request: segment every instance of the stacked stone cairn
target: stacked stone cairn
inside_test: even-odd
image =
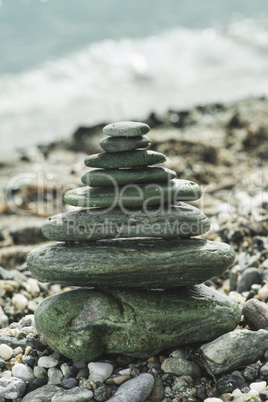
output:
[[[198,184],[184,180],[177,180],[174,171],[154,165],[165,162],[165,156],[157,152],[145,150],[151,142],[146,135],[150,129],[148,125],[136,122],[118,122],[104,127],[103,131],[106,137],[99,142],[105,152],[88,156],[84,164],[92,169],[82,176],[82,181],[86,186],[68,191],[65,195],[65,203],[82,208],[51,217],[43,226],[43,232],[48,239],[60,241],[33,250],[28,257],[28,267],[38,281],[78,287],[47,298],[40,303],[35,313],[36,327],[51,348],[72,359],[87,362],[94,360],[103,354],[125,354],[143,358],[151,356],[171,347],[192,343],[208,342],[235,328],[239,321],[240,311],[236,303],[224,295],[202,284],[211,278],[222,275],[234,261],[234,253],[228,244],[191,237],[200,235],[209,230],[209,221],[202,211],[184,202],[198,199],[201,195],[201,189]]]

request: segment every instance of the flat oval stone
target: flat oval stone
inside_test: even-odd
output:
[[[94,154],[87,157],[84,162],[86,166],[107,169],[113,169],[133,167],[142,167],[165,162],[166,158],[164,154],[157,152],[153,151],[141,150],[136,150],[131,152],[127,151],[126,152],[104,153]]]
[[[49,240],[70,241],[88,241],[113,238],[146,237],[160,237],[164,238],[173,237],[185,237],[196,236],[204,233],[209,230],[210,226],[209,220],[202,211],[190,205],[183,203],[179,203],[176,205],[171,205],[165,208],[151,208],[146,212],[138,208],[130,210],[127,212],[119,208],[114,208],[107,213],[106,209],[100,208],[94,208],[68,212],[51,217],[46,221],[42,228],[44,234]]]
[[[150,142],[150,141],[149,137],[144,135],[145,136],[133,137],[106,137],[100,140],[99,144],[103,150],[109,153],[128,151],[132,151],[139,148],[145,148],[149,146]]]
[[[94,360],[104,353],[113,354],[125,354],[143,358],[149,357],[171,347],[192,343],[208,342],[229,331],[233,330],[239,322],[241,313],[237,303],[215,290],[204,285],[189,287],[175,288],[166,291],[134,290],[110,290],[100,291],[92,289],[76,289],[48,297],[39,304],[35,312],[36,327],[52,349],[71,359],[88,362]]]
[[[166,183],[134,184],[130,184],[120,187],[116,186],[107,188],[98,188],[84,187],[73,189],[67,192],[64,197],[65,202],[70,205],[82,207],[94,207],[111,208],[118,207],[122,208],[129,207],[142,207],[146,211],[148,206],[160,205],[163,207],[165,203],[174,204],[178,201],[184,201],[195,200],[201,197],[202,192],[199,185],[190,181],[178,179],[174,179]]]
[[[106,169],[97,169],[90,171],[86,172],[81,178],[81,180],[85,185],[93,187],[110,187],[116,185],[123,185],[131,183],[144,183],[165,182],[172,179],[176,178],[176,172],[172,170],[166,168],[160,167],[144,167],[146,168]]]
[[[143,136],[141,135],[146,134],[150,131],[150,127],[147,124],[139,122],[127,121],[123,121],[119,122],[113,123],[106,125],[103,129],[103,133],[109,136],[126,137],[132,137]]]
[[[207,241],[203,239],[171,239],[167,240],[157,239],[116,239],[114,240],[102,240],[95,242],[82,244],[78,243],[59,243],[46,245],[31,251],[27,258],[28,266],[34,277],[42,282],[59,283],[63,285],[104,287],[145,288],[170,288],[176,286],[186,286],[201,283],[214,277],[222,275],[227,268],[232,264],[235,256],[234,252],[230,246],[224,243]]]

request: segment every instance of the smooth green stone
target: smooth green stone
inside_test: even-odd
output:
[[[147,124],[139,122],[127,121],[122,121],[120,122],[112,123],[107,125],[103,128],[103,132],[104,134],[109,136],[126,137],[132,137],[143,136],[141,135],[146,134],[150,131],[150,127]]]
[[[166,157],[162,154],[154,151],[140,150],[136,150],[131,152],[127,151],[126,152],[104,153],[94,154],[87,157],[84,162],[86,166],[107,169],[112,169],[134,167],[141,167],[161,163],[166,161]]]
[[[171,239],[167,240],[157,239],[117,239],[113,240],[102,240],[90,243],[63,243],[49,244],[32,250],[27,257],[28,266],[34,277],[42,282],[59,283],[63,285],[106,287],[142,288],[170,288],[176,286],[186,286],[201,283],[211,278],[222,275],[227,268],[233,263],[235,255],[231,247],[225,243],[213,242],[202,239]]]
[[[112,169],[97,169],[87,172],[82,176],[81,180],[85,185],[95,187],[108,187],[118,185],[122,185],[132,183],[164,182],[172,179],[176,178],[176,172],[166,168],[160,167],[144,167],[146,168]]]
[[[144,211],[147,211],[147,207],[157,205],[164,206],[165,203],[170,204],[174,204],[178,201],[186,201],[195,200],[201,197],[202,193],[200,186],[193,182],[179,179],[175,179],[164,183],[136,184],[131,184],[119,187],[116,186],[107,188],[97,187],[99,188],[84,187],[73,189],[67,192],[64,197],[65,202],[70,205],[82,207],[93,207],[110,208],[119,207],[123,208],[128,207],[143,207]]]
[[[139,209],[132,209],[128,213],[124,212],[119,208],[114,208],[107,213],[106,209],[99,208],[95,209],[87,209],[59,214],[48,219],[42,227],[43,233],[49,240],[70,241],[88,241],[113,238],[146,237],[185,237],[196,236],[204,233],[209,230],[210,224],[208,219],[203,212],[194,207],[184,203],[180,203],[164,208],[150,208],[146,213]]]
[[[226,296],[204,285],[200,285],[189,288],[175,288],[166,291],[132,290],[111,290],[99,291],[91,289],[79,289],[68,291],[48,297],[39,304],[35,312],[35,319],[37,329],[52,349],[74,360],[89,362],[97,358],[104,353],[113,354],[126,354],[143,358],[151,356],[171,347],[192,343],[207,342],[216,338],[225,333],[233,330],[239,322],[241,313],[237,304]]]
[[[102,148],[105,151],[109,153],[128,151],[132,151],[139,148],[145,148],[150,145],[150,141],[149,137],[144,135],[145,136],[133,137],[106,137],[100,140],[99,144]]]

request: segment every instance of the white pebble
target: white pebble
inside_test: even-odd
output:
[[[48,356],[43,356],[38,359],[38,366],[47,368],[51,368],[57,366],[58,362],[58,360],[53,358],[54,357]]]
[[[232,395],[235,396],[241,395],[242,393],[240,389],[235,389],[234,391],[233,389]]]
[[[20,294],[15,294],[12,298],[11,303],[12,301],[12,304],[16,309],[20,311],[24,311],[28,303],[28,300],[24,295]]]
[[[212,398],[207,398],[203,401],[206,402],[222,402],[222,399],[218,398],[210,397]]]
[[[266,383],[265,381],[260,381],[262,382],[254,382],[250,384],[250,389],[255,391],[260,392],[265,389],[267,384]]]
[[[0,328],[4,328],[8,326],[8,320],[9,322],[8,318],[4,312],[1,306],[0,307]]]
[[[23,354],[23,349],[20,347],[18,347],[14,349],[13,352],[13,356],[15,357],[20,354]]]
[[[92,362],[88,364],[88,367],[90,374],[88,378],[93,380],[94,381],[98,381],[103,382],[111,375],[113,371],[113,367],[112,365],[108,363],[96,362]]]
[[[10,359],[12,357],[13,353],[13,349],[7,345],[5,344],[1,344],[0,347],[0,358],[1,358],[6,361]]]
[[[8,370],[5,371],[1,373],[0,374],[0,378],[4,378],[2,377],[6,378],[10,378],[12,376],[12,372]]]
[[[60,368],[64,376],[65,376],[65,375],[67,372],[69,368],[69,365],[66,363],[62,363],[64,364],[61,364]]]
[[[258,294],[261,299],[262,300],[266,299],[266,298],[268,295],[268,284],[265,284],[260,290],[259,288]]]
[[[119,373],[121,375],[130,375],[131,373],[131,368],[127,368],[127,369],[120,370]]]
[[[12,368],[12,372],[13,376],[21,379],[27,383],[32,382],[34,378],[34,376],[33,369],[30,367],[21,363],[16,363]]]
[[[40,292],[40,288],[37,280],[33,278],[28,278],[26,284],[27,282],[27,290],[33,295],[38,295]]]

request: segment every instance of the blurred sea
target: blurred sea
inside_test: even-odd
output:
[[[123,0],[24,0],[0,0],[0,150],[29,146],[47,142],[69,135],[80,125],[90,125],[102,121],[110,122],[122,119],[141,119],[153,111],[162,113],[169,109],[180,109],[207,102],[227,101],[251,95],[268,95],[268,0],[203,0],[137,0],[130,2]]]

